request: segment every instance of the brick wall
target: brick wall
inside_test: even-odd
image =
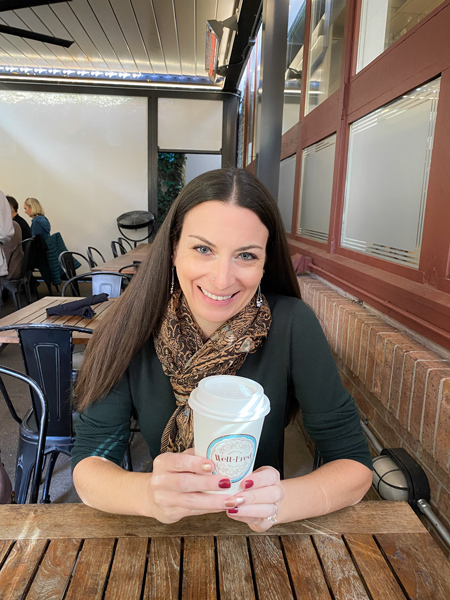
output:
[[[432,509],[450,531],[450,361],[420,343],[407,334],[388,324],[381,318],[359,304],[341,295],[323,281],[312,276],[300,276],[299,280],[303,300],[313,309],[321,324],[336,360],[342,380],[355,399],[363,419],[367,419],[368,425],[383,447],[404,447],[423,467],[430,483]]]

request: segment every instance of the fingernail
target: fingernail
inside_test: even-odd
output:
[[[205,471],[210,472],[212,471],[212,467],[211,464],[207,463],[205,463],[201,465],[202,470]]]
[[[233,508],[235,507],[237,502],[236,502],[234,498],[230,498],[232,499],[229,499],[224,502],[224,506],[228,508]]]
[[[245,502],[245,498],[243,497],[236,497],[235,500],[235,504],[238,506],[240,506],[244,504]]]
[[[255,483],[251,480],[246,480],[244,484],[244,488],[247,489],[251,488],[254,484]]]
[[[238,513],[238,509],[236,508],[231,508],[226,512],[229,514],[236,514]]]
[[[231,481],[228,479],[222,479],[221,481],[220,479],[218,486],[223,489],[230,488],[231,486]]]

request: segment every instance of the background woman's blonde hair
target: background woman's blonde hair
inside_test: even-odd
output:
[[[30,197],[25,200],[25,204],[30,210],[30,216],[33,217],[40,215],[44,216],[45,215],[44,210],[40,202],[35,198]]]

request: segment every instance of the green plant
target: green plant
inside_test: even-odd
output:
[[[173,202],[180,192],[185,182],[185,168],[187,158],[185,154],[177,153],[160,152],[158,155],[158,227],[162,224]]]

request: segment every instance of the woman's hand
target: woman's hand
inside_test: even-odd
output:
[[[285,494],[285,491],[280,481],[280,475],[278,471],[271,467],[261,467],[253,472],[249,477],[244,479],[241,483],[242,491],[235,495],[236,506],[228,510],[227,513],[232,519],[247,523],[253,531],[262,532],[267,531],[276,521],[268,519],[277,516],[280,506]]]
[[[173,523],[187,516],[224,511],[236,505],[235,498],[231,495],[202,493],[209,491],[223,491],[231,486],[230,480],[220,475],[212,475],[214,464],[210,460],[194,455],[194,451],[190,449],[182,453],[173,453],[167,452],[156,457],[153,463],[153,471],[147,486],[147,501],[149,506],[143,511],[163,523]]]

